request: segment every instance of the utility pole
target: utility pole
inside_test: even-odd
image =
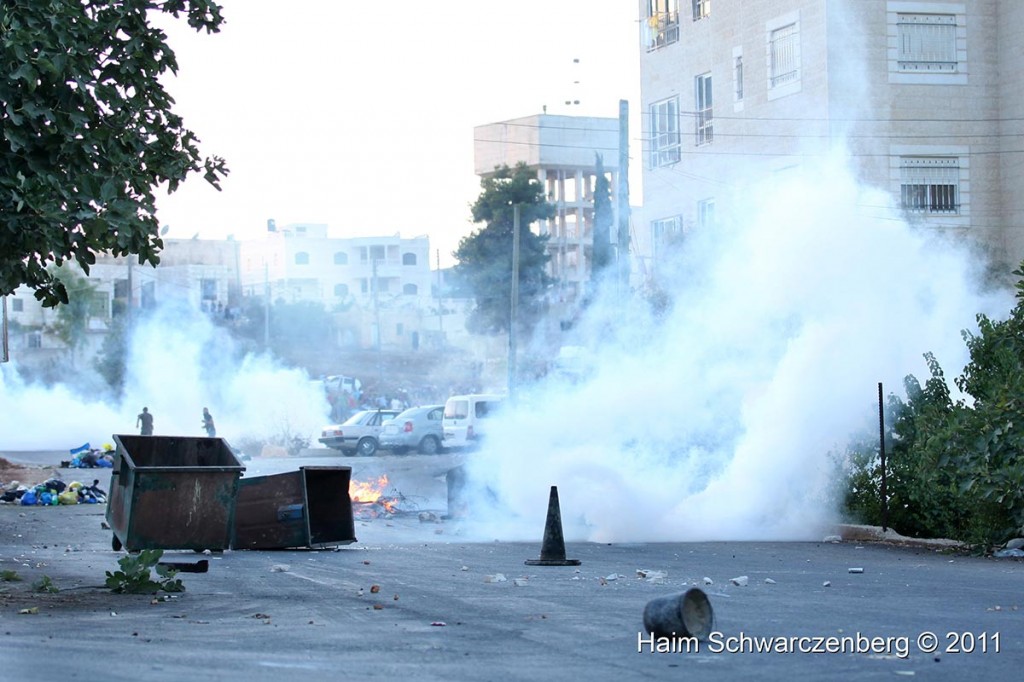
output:
[[[133,317],[133,302],[134,297],[133,274],[133,257],[130,253],[127,257],[127,303],[126,316],[128,329],[132,329]]]
[[[514,395],[516,383],[516,355],[517,351],[516,344],[519,288],[520,232],[520,204],[513,204],[513,213],[512,258],[511,290],[509,335],[508,378],[508,391],[510,401],[514,399]]]
[[[619,291],[624,300],[629,290],[630,267],[629,250],[629,235],[630,213],[628,178],[629,156],[628,127],[628,100],[619,100],[619,137],[618,180],[616,192],[618,210],[617,241],[618,247],[617,251]]]
[[[271,294],[269,280],[269,265],[265,261],[264,265],[265,283],[264,308],[264,346],[265,350],[269,350],[269,334],[270,300]]]
[[[442,283],[439,249],[437,249],[436,252],[437,274],[437,290],[439,326],[439,330],[441,337],[441,341],[443,344],[443,308]]]
[[[2,344],[2,348],[0,348],[0,362],[5,363],[9,361],[8,334],[7,299],[7,295],[0,296],[2,303],[2,325],[0,325],[0,344]]]
[[[378,259],[372,258],[372,293],[375,318],[376,336],[376,349],[378,369],[378,394],[383,390],[383,370],[381,340],[381,327],[379,306],[378,291],[377,266]]]

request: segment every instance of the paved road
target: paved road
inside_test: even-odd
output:
[[[910,675],[928,679],[1019,679],[1024,662],[1024,562],[947,555],[926,549],[852,543],[744,543],[568,544],[567,554],[582,561],[579,567],[536,567],[523,564],[538,555],[541,543],[471,543],[460,540],[458,522],[422,523],[416,514],[356,521],[357,543],[332,551],[229,551],[211,556],[208,574],[181,574],[188,591],[175,598],[153,604],[150,596],[116,595],[101,587],[105,571],[116,570],[119,555],[110,550],[110,531],[101,528],[103,508],[84,506],[47,508],[0,507],[0,571],[17,571],[21,582],[0,582],[0,667],[6,679],[285,680],[323,678],[446,680],[822,679],[887,680]],[[690,652],[651,652],[641,615],[648,601],[696,586],[706,590],[714,610],[716,635]],[[31,588],[46,575],[61,591],[46,595]],[[838,653],[789,652],[793,649],[846,648]],[[194,562],[195,553],[168,552],[169,558]],[[934,632],[938,651],[922,652]],[[765,644],[778,649],[774,654],[749,651]],[[746,575],[746,587],[729,582]],[[953,644],[973,652],[953,653]]]

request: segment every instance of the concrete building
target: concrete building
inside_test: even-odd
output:
[[[615,225],[618,225],[617,192],[619,173],[619,120],[615,118],[585,117],[541,114],[478,126],[474,130],[474,168],[477,175],[489,178],[498,167],[525,163],[544,185],[547,199],[557,209],[554,217],[542,225],[533,226],[536,232],[549,235],[548,252],[551,257],[549,273],[563,287],[562,298],[569,303],[583,293],[590,276],[590,261],[593,244],[593,213],[594,191],[597,174],[596,155],[601,154],[603,168],[610,181],[613,205],[616,209]],[[610,237],[615,241],[615,226]]]
[[[287,301],[312,300],[323,302],[329,310],[355,302],[369,306],[373,301],[389,303],[398,299],[419,304],[432,296],[429,257],[429,239],[425,236],[405,240],[401,236],[340,238],[329,237],[324,224],[292,224],[279,229],[271,222],[265,238],[243,242],[241,255],[240,278],[243,294],[262,296],[269,286],[272,301],[282,299]]]
[[[1024,27],[1024,1],[999,0],[639,0],[644,151],[643,200],[655,254],[663,241],[714,224],[716,202],[724,201],[742,173],[780,173],[840,144],[847,148],[860,182],[887,190],[910,221],[973,240],[984,248],[999,266],[1013,268],[1024,258],[1024,194],[1018,185],[1024,169],[1024,67],[1019,37]]]

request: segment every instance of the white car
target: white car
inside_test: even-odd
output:
[[[340,425],[325,426],[318,441],[327,447],[339,450],[346,456],[351,456],[357,454],[364,456],[372,456],[377,452],[379,445],[378,437],[384,422],[397,416],[400,410],[378,409],[360,411],[356,413]]]

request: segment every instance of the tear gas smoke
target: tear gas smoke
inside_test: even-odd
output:
[[[0,379],[0,450],[64,450],[90,442],[94,448],[112,441],[111,434],[138,433],[136,417],[145,405],[154,416],[154,434],[206,436],[201,424],[202,409],[209,406],[219,435],[234,445],[244,440],[261,441],[284,435],[312,437],[327,419],[328,406],[321,392],[303,371],[283,368],[264,355],[240,355],[230,337],[196,309],[171,300],[138,321],[129,345],[123,400],[75,389],[76,377],[52,387],[24,383],[15,372],[5,369]]]
[[[472,495],[467,533],[489,539],[536,539],[543,529],[549,485],[558,485],[566,537],[599,541],[658,541],[756,539],[818,539],[837,513],[830,486],[835,476],[832,457],[877,410],[877,382],[900,394],[905,375],[928,376],[923,354],[931,350],[953,377],[968,360],[960,330],[976,328],[976,313],[1004,317],[1013,299],[1007,292],[983,294],[978,287],[979,265],[966,249],[943,241],[933,230],[912,228],[898,218],[886,193],[857,186],[840,159],[759,186],[743,188],[733,205],[757,207],[748,215],[721,216],[717,226],[689,235],[677,263],[659,263],[663,286],[673,294],[674,305],[660,322],[609,295],[587,310],[579,342],[594,349],[594,372],[584,383],[546,386],[524,393],[496,419],[485,448],[469,460],[468,473]]]

